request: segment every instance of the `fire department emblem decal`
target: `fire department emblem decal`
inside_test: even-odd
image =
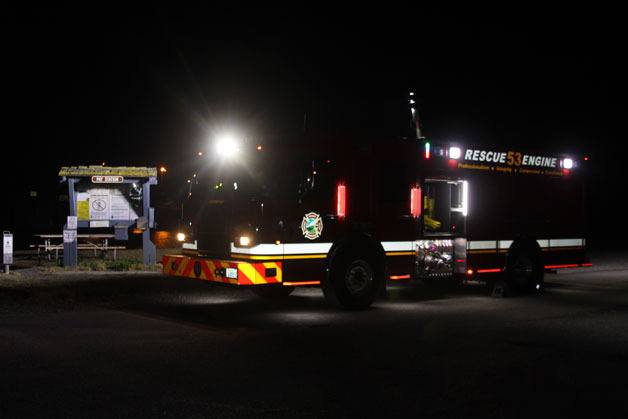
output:
[[[304,237],[305,237],[311,240],[318,239],[316,238],[320,237],[323,229],[323,223],[321,218],[319,214],[311,212],[304,215],[302,222],[301,227]]]

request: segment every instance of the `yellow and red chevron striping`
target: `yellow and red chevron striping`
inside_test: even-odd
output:
[[[203,258],[197,258],[180,255],[165,255],[162,260],[163,266],[163,273],[170,276],[174,276],[198,279],[221,283],[236,285],[257,285],[277,283],[282,283],[282,262],[266,262],[252,263],[241,261],[232,261],[218,260]],[[228,278],[226,275],[226,268],[237,269],[237,278]],[[274,275],[270,274],[274,268]]]

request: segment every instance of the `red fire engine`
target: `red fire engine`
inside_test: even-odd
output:
[[[273,148],[229,142],[219,144],[214,161],[194,178],[184,206],[186,231],[182,254],[163,257],[164,274],[247,288],[265,298],[284,298],[298,286],[320,286],[329,302],[347,308],[365,308],[384,290],[388,279],[400,281],[420,279],[430,282],[460,277],[503,282],[514,292],[541,292],[546,270],[586,266],[584,233],[582,166],[584,162],[572,155],[530,151],[504,147],[467,147],[460,144],[432,144],[426,141],[410,140],[317,143]]]

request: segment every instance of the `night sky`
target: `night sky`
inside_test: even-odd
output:
[[[212,127],[234,125],[250,136],[266,140],[303,141],[304,116],[310,137],[394,137],[407,135],[409,122],[405,100],[409,87],[417,91],[424,132],[430,139],[494,145],[522,144],[591,155],[592,209],[615,221],[623,171],[621,160],[626,154],[618,89],[625,70],[618,14],[612,10],[561,10],[504,8],[428,10],[337,9],[331,6],[267,9],[233,8],[229,10],[142,8],[42,8],[10,10],[2,17],[5,98],[4,175],[15,198],[9,206],[8,229],[19,225],[20,203],[33,190],[44,191],[56,184],[58,168],[66,164],[165,165],[175,170],[206,146]],[[625,215],[619,215],[621,229],[626,232]],[[601,238],[605,223],[594,233]]]

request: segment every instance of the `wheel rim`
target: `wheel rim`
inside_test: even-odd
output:
[[[345,282],[347,290],[354,295],[358,295],[362,293],[370,287],[373,280],[373,271],[368,262],[361,260],[357,260],[351,264],[347,270],[347,273],[345,277]]]

